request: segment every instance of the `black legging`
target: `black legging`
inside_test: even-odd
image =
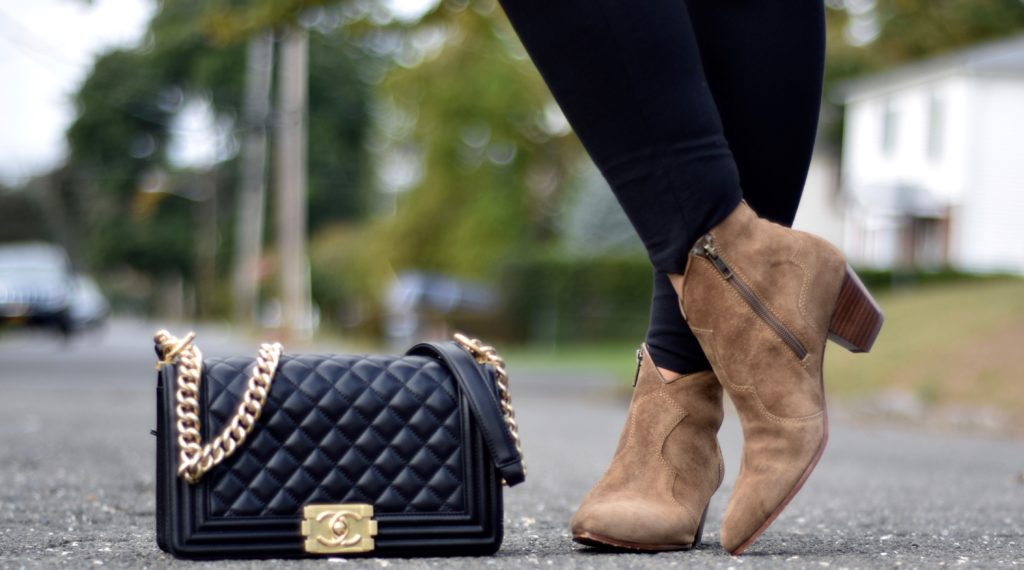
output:
[[[825,41],[823,0],[500,0],[508,18],[587,151],[606,179],[644,244],[655,271],[647,344],[657,366],[685,373],[711,368],[679,310],[677,296],[665,274],[684,271],[687,251],[701,235],[727,216],[743,197],[759,215],[787,225],[793,221],[807,173],[816,132],[821,96]]]

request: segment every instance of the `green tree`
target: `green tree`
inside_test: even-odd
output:
[[[410,45],[396,50],[396,65],[382,82],[382,94],[406,124],[390,133],[385,152],[411,148],[422,163],[422,176],[410,190],[397,198],[395,213],[381,228],[393,267],[434,270],[472,277],[490,276],[499,263],[512,252],[531,248],[554,238],[553,212],[570,173],[581,155],[581,148],[562,121],[547,89],[494,2],[443,2],[404,36]]]
[[[309,229],[314,233],[335,222],[363,219],[369,211],[371,194],[370,163],[365,143],[370,126],[369,105],[371,89],[362,72],[367,56],[354,45],[346,30],[338,28],[325,32],[316,32],[310,34],[308,153]]]
[[[52,233],[43,214],[42,206],[34,196],[25,191],[16,191],[0,186],[0,243],[22,241],[48,240],[52,238]]]
[[[953,50],[983,41],[1024,31],[1024,4],[1019,0],[827,0],[828,52],[826,62],[826,82],[830,83],[861,74]]]
[[[208,208],[215,206],[219,270],[229,267],[236,168],[233,158],[205,174],[178,170],[168,161],[168,145],[172,138],[174,117],[190,99],[206,99],[219,119],[237,130],[244,75],[244,34],[226,38],[211,32],[210,22],[223,13],[221,4],[196,0],[161,1],[149,28],[146,42],[138,48],[111,51],[99,57],[75,98],[79,114],[67,133],[76,196],[84,207],[86,254],[96,268],[128,267],[152,276],[171,273],[195,278],[198,241],[197,220],[209,220]],[[356,218],[365,210],[368,196],[366,151],[363,143],[368,126],[367,111],[368,88],[359,71],[364,59],[352,43],[345,29],[337,25],[316,25],[311,31],[310,54],[309,163],[310,227],[316,229],[334,220]],[[267,4],[256,1],[238,4],[243,7]]]
[[[182,239],[189,225],[188,217],[182,218],[179,200],[167,201],[176,205],[152,209],[153,197],[139,193],[145,180],[158,181],[157,169],[163,164],[162,153],[169,137],[168,127],[181,97],[165,79],[158,66],[148,64],[149,53],[131,50],[115,50],[100,57],[77,95],[78,116],[67,133],[71,165],[79,174],[79,192],[87,196],[80,202],[86,205],[87,256],[95,267],[108,268],[122,263],[143,271],[158,274],[174,271],[191,274],[191,239]],[[148,251],[162,235],[166,237],[166,247],[159,247],[159,254]]]

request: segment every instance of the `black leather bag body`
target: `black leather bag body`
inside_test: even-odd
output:
[[[492,348],[457,334],[457,341],[416,345],[404,355],[280,355],[280,345],[264,345],[258,357],[203,358],[189,334],[182,342],[162,330],[157,336],[158,353],[156,498],[157,542],[163,550],[183,558],[252,558],[322,556],[433,556],[494,554],[503,539],[502,484],[515,485],[526,478],[503,363]]]

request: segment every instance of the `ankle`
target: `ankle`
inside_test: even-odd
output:
[[[678,372],[660,367],[656,367],[659,373],[664,381],[672,381],[684,375],[683,373]]]
[[[669,351],[659,347],[659,342],[652,343],[649,339],[644,343],[645,351],[663,381],[670,382],[678,378],[700,372],[710,370],[711,366],[699,345],[696,338],[691,335],[673,335],[669,340],[674,350]]]

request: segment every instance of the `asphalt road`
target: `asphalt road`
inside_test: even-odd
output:
[[[605,468],[625,416],[627,401],[612,388],[613,377],[517,370],[514,361],[510,367],[531,479],[506,494],[506,540],[494,558],[207,563],[216,567],[322,567],[338,563],[345,568],[635,568],[685,566],[735,568],[1024,567],[1024,442],[863,425],[844,416],[839,406],[833,406],[830,445],[814,475],[772,528],[743,557],[730,557],[718,545],[717,528],[738,466],[741,441],[736,417],[728,415],[721,435],[728,469],[726,483],[712,501],[704,547],[696,551],[650,555],[600,553],[571,543],[566,525],[578,501]],[[66,344],[45,334],[5,334],[0,337],[0,567],[107,567],[156,568],[190,565],[159,552],[154,540],[153,387],[151,324],[119,320],[103,334]],[[207,355],[252,351],[253,345],[216,331],[200,331],[200,344]]]

